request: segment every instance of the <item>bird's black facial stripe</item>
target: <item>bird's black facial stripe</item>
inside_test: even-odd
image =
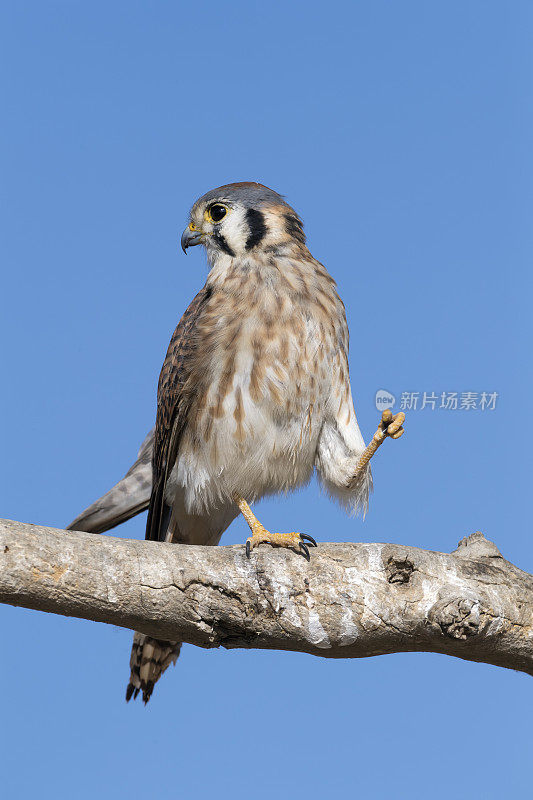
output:
[[[216,243],[221,250],[233,258],[235,255],[235,253],[229,245],[227,241],[223,235],[219,232],[213,232],[213,238]]]
[[[267,227],[265,222],[265,218],[262,212],[253,208],[249,208],[246,212],[246,220],[249,230],[249,234],[247,238],[245,248],[249,250],[258,245],[266,235],[267,231]]]
[[[305,234],[303,230],[303,226],[301,221],[297,215],[292,213],[285,214],[286,230],[289,235],[294,238],[298,241],[303,244],[305,243]]]

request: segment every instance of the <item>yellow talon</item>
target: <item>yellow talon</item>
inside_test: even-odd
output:
[[[260,523],[251,510],[247,502],[242,498],[236,496],[235,501],[246,520],[252,532],[252,536],[246,540],[246,553],[249,558],[251,550],[262,543],[267,543],[279,547],[294,548],[305,555],[308,561],[310,557],[308,546],[306,542],[313,546],[317,546],[316,542],[311,536],[297,532],[285,533],[271,533]]]
[[[390,409],[386,409],[383,413],[378,428],[378,432],[382,431],[384,435],[394,439],[399,438],[403,433],[402,425],[405,420],[405,414],[402,412],[393,415]]]

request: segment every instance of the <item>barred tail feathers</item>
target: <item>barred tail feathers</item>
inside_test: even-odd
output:
[[[135,631],[130,662],[130,679],[126,692],[126,701],[137,697],[141,691],[145,704],[150,698],[155,684],[170,665],[176,663],[182,643],[156,639]],[[212,510],[207,514],[199,515],[191,514],[186,510],[183,496],[178,492],[174,498],[171,518],[166,537],[167,542],[176,542],[203,545],[217,545],[223,532],[238,514],[238,507],[232,502]]]
[[[126,692],[126,701],[137,697],[140,691],[145,705],[150,698],[155,684],[170,665],[175,663],[179,655],[181,647],[181,642],[170,642],[153,638],[135,631],[130,660],[130,679]]]

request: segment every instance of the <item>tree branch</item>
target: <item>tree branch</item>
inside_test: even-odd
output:
[[[403,651],[431,651],[507,667],[533,674],[533,577],[504,560],[497,548],[479,532],[465,538],[451,555],[392,544],[323,544],[312,551],[311,563],[291,551],[260,546],[246,559],[244,546],[206,547],[127,540],[66,531],[9,521],[0,521],[0,602],[107,623],[137,630],[161,639],[187,642],[204,647],[253,648],[301,651],[333,658],[360,657]]]

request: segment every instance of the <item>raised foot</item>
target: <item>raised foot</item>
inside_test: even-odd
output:
[[[383,439],[387,436],[393,439],[399,439],[404,433],[403,423],[405,420],[405,415],[402,411],[393,415],[391,409],[387,409],[382,413],[382,417],[375,435],[375,438]]]
[[[271,533],[259,523],[253,526],[253,535],[246,540],[246,553],[249,558],[251,550],[262,543],[267,543],[279,547],[292,548],[303,554],[308,561],[310,560],[310,553],[306,541],[312,546],[316,547],[317,543],[311,536],[297,532],[285,533]]]

